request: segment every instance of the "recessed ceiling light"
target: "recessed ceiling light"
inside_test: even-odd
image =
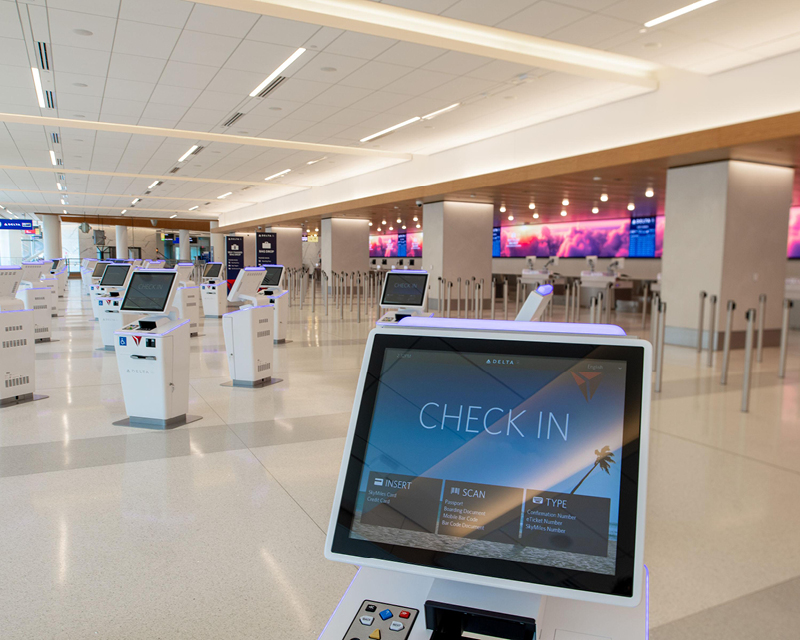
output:
[[[32,67],[31,70],[35,87],[38,103],[40,108],[45,108],[46,106],[41,81],[40,73],[38,68]]]
[[[267,177],[263,180],[267,181],[280,177],[287,174],[291,171],[291,169],[287,169]]]
[[[414,222],[417,222],[418,220],[418,216],[414,216],[413,219]]]
[[[505,205],[501,205],[499,209],[499,210],[501,213],[505,213],[507,209],[506,209]]]
[[[372,222],[369,222],[369,225],[370,227],[374,225],[373,224]]]
[[[62,198],[60,202],[61,202],[62,205],[66,204],[66,200]]]
[[[307,50],[304,48],[300,47],[276,69],[250,93],[250,97],[254,97],[257,95],[275,79],[280,73],[288,67]]]
[[[421,117],[422,120],[430,120],[442,114],[450,111],[460,106],[462,104],[460,103],[455,103],[448,106],[442,109],[437,110]]]
[[[57,182],[57,187],[59,191],[63,190],[63,187],[60,182]]]
[[[514,216],[513,215],[509,215],[508,218],[509,221],[513,221],[514,220]]]
[[[321,68],[321,71],[328,73],[337,71],[337,68],[328,66]]]
[[[562,201],[562,205],[564,206],[568,206],[569,204],[569,200],[566,198],[565,197]]]
[[[141,198],[136,197],[131,203],[131,205],[135,205],[137,202],[141,201]]]
[[[678,17],[716,2],[718,0],[700,0],[668,13],[644,23],[644,28],[650,28],[657,25]]]
[[[89,30],[85,29],[74,29],[73,32],[77,35],[86,37],[94,35],[93,34],[93,32]]]
[[[654,191],[652,188],[648,188],[645,193],[646,197],[650,198],[654,196]]]
[[[199,209],[199,205],[192,206],[194,207],[189,208],[189,211],[191,211]]]
[[[393,226],[390,226],[389,229],[389,231],[392,231],[393,230]]]
[[[567,216],[567,212],[566,210],[562,210],[560,214],[562,217],[566,217]]]
[[[174,214],[170,216],[170,219],[177,217],[178,214]]]
[[[661,48],[661,46],[662,46],[660,42],[648,42],[643,45],[646,48]]]
[[[384,225],[388,224],[387,223],[387,221],[386,220],[382,220],[381,224]]]
[[[315,232],[319,232],[319,228],[317,228],[319,227],[315,228]]]
[[[529,205],[529,209],[532,210],[534,210],[536,206],[535,203],[531,202]]]
[[[326,157],[322,157],[314,160],[309,161],[305,164],[310,165],[312,165],[317,163],[325,159],[326,159]]]
[[[607,202],[609,198],[609,197],[607,194],[603,193],[602,195],[601,193],[600,200],[603,202]]]
[[[64,209],[63,212],[65,214],[67,214],[67,210]]]
[[[416,226],[417,229],[421,228],[421,226],[422,225],[418,224]]]
[[[53,150],[49,150],[50,157],[52,165],[56,165],[57,163],[55,154]]]
[[[538,219],[539,218],[539,214],[538,213],[534,213],[533,216],[534,219]]]
[[[591,211],[594,215],[595,214],[599,213],[599,208],[597,207],[593,207]]]
[[[376,133],[361,139],[360,142],[364,143],[394,131],[408,125],[418,121],[422,118],[416,116],[393,126],[380,131]]]
[[[401,218],[397,218],[397,223],[401,223],[402,222]]]
[[[379,232],[383,231],[382,230],[380,227],[376,230]]]
[[[183,162],[190,155],[199,148],[199,145],[193,145],[190,149],[183,154],[178,160],[178,162]]]
[[[217,196],[217,199],[223,199],[229,196],[230,195],[232,195],[232,192],[229,191],[219,196]]]
[[[73,86],[81,88],[85,88],[88,87],[88,84],[79,82],[75,82],[77,83],[73,83]]]
[[[124,215],[127,211],[127,209],[123,209],[125,210],[122,210],[120,215]]]
[[[635,210],[635,206],[634,203],[630,203],[627,205],[627,209],[630,211],[634,211]]]
[[[601,177],[599,176],[594,176],[593,179],[595,181],[600,181],[601,179]]]
[[[407,228],[406,225],[402,225],[401,229],[402,228],[404,230]]]

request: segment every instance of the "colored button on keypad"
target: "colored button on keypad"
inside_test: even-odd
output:
[[[379,615],[380,615],[381,619],[385,621],[393,617],[393,616],[392,612],[388,609],[384,609],[386,610],[381,611]]]

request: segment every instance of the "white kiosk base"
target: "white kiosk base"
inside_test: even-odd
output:
[[[145,329],[140,327],[141,323],[147,323],[147,317],[116,332],[117,342],[115,349],[126,409],[130,418],[114,422],[114,426],[129,426],[164,429],[177,427],[201,419],[201,416],[188,416],[189,362],[189,320],[172,321]],[[157,325],[154,320],[150,325]]]
[[[115,351],[117,343],[116,332],[144,317],[144,314],[132,312],[124,312],[118,311],[122,302],[122,297],[102,298],[103,306],[99,321],[103,346],[102,350],[111,351]]]
[[[46,396],[34,395],[35,379],[34,310],[19,309],[0,312],[0,376],[0,408],[46,398]]]
[[[410,640],[429,640],[433,629],[433,608],[426,617],[426,602],[450,605],[461,612],[466,609],[519,619],[535,620],[535,640],[646,640],[648,636],[648,585],[645,574],[644,591],[640,605],[633,608],[597,604],[435,579],[400,572],[361,567],[318,640],[367,640],[375,635],[374,630],[385,622],[388,630],[392,621],[407,625],[409,620],[413,620],[413,627],[407,636],[404,628],[402,636]],[[363,624],[360,620],[364,601],[410,612],[409,618],[402,618],[394,611],[392,618],[382,621],[378,614],[384,607],[378,606],[376,612],[369,612],[367,619],[372,618],[372,624]],[[389,640],[396,635],[381,631],[380,640]],[[419,611],[414,620],[414,610]],[[359,633],[354,633],[353,624]]]
[[[51,293],[50,304],[51,317],[58,317],[58,281],[55,277],[41,278],[41,286],[45,286],[49,288]]]
[[[286,337],[288,326],[289,311],[288,306],[288,290],[271,294],[266,292],[262,295],[267,299],[269,305],[274,305],[273,340],[273,344],[282,344],[286,343]]]
[[[241,309],[223,315],[222,322],[230,373],[232,381],[222,386],[247,387],[261,387],[280,382],[280,379],[272,378],[272,364],[273,350],[272,329],[274,321],[274,305],[264,305]]]
[[[190,337],[198,336],[199,330],[200,306],[200,286],[194,286],[178,287],[175,297],[175,305],[179,310],[179,318],[190,320],[189,331]]]
[[[204,317],[222,317],[227,311],[228,307],[227,294],[227,281],[213,283],[205,283],[200,286],[203,311]]]
[[[51,293],[49,287],[30,287],[19,289],[16,297],[23,302],[25,309],[33,311],[34,325],[34,339],[36,343],[46,342],[50,342],[52,337],[51,330]]]

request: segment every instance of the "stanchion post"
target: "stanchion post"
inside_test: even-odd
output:
[[[316,280],[314,276],[314,270],[311,273],[311,279],[312,301],[312,314],[315,313],[316,290]]]
[[[453,285],[452,281],[447,281],[447,295],[448,293],[447,302],[447,318],[451,318],[451,311],[452,291]]]
[[[698,325],[697,348],[697,352],[701,354],[702,350],[704,324],[704,318],[705,302],[707,295],[707,291],[699,291],[699,318]]]
[[[579,280],[575,280],[573,283],[573,293],[572,297],[573,301],[573,311],[572,318],[573,322],[580,322],[580,293],[581,293]]]
[[[709,329],[707,361],[707,367],[713,367],[713,353],[716,347],[717,339],[717,332],[716,328],[717,324],[717,295],[711,295],[709,299]]]
[[[438,300],[437,309],[439,317],[444,317],[443,311],[442,306],[443,308],[443,281],[442,277],[438,277]]]
[[[493,320],[495,319],[496,303],[496,278],[492,277],[490,297],[491,305],[491,319]]]
[[[643,294],[642,317],[642,329],[645,329],[646,326],[647,310],[649,299],[649,291],[650,285],[645,281]]]
[[[356,305],[357,309],[357,321],[360,325],[361,319],[361,272],[358,272],[357,287],[356,293],[357,297]]]
[[[748,412],[749,408],[749,401],[751,382],[751,377],[754,325],[756,318],[756,310],[752,308],[747,310],[746,315],[747,324],[745,338],[745,352],[741,412]]]
[[[731,336],[732,331],[733,315],[736,305],[734,301],[729,300],[727,304],[727,312],[725,334],[724,338],[722,370],[720,384],[725,385],[727,384]]]
[[[759,296],[759,303],[757,315],[757,332],[756,359],[758,363],[762,362],[763,356],[763,342],[765,318],[765,314],[767,297],[765,293]]]
[[[571,283],[567,282],[565,284],[565,322],[569,323],[571,319],[570,318],[571,306],[570,302],[571,290]]]
[[[469,316],[470,298],[470,288],[471,282],[469,277],[466,277],[464,283],[465,288],[464,291],[464,317],[466,320]]]
[[[655,392],[661,392],[663,371],[664,352],[666,319],[667,303],[660,300],[658,312],[658,325],[657,354],[656,362],[657,360],[655,387]]]
[[[508,320],[508,278],[506,277],[503,284],[503,296],[504,316],[505,320]]]
[[[783,304],[782,323],[780,343],[780,351],[778,377],[782,380],[785,376],[789,325],[790,311],[794,302],[788,299],[784,299]]]

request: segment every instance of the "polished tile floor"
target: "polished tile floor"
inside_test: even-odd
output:
[[[75,280],[55,322],[55,342],[36,347],[37,390],[50,398],[0,411],[0,639],[76,638],[316,638],[353,575],[353,568],[323,560],[323,544],[365,338],[371,325],[352,316],[292,308],[288,344],[276,347],[274,369],[283,382],[258,391],[219,386],[228,379],[220,320],[205,318],[199,338],[192,338],[190,412],[204,419],[169,433],[111,426],[126,415],[114,353],[100,351],[100,333]],[[754,373],[751,412],[739,412],[742,356],[734,352],[728,387],[718,385],[719,361],[711,369],[693,350],[667,347],[663,391],[653,405],[646,557],[651,573],[651,637],[655,640],[724,640],[734,637],[797,639],[800,619],[800,336],[793,335],[787,379],[777,379],[777,349],[768,349]],[[638,316],[621,316],[617,321],[632,333],[642,333]]]

